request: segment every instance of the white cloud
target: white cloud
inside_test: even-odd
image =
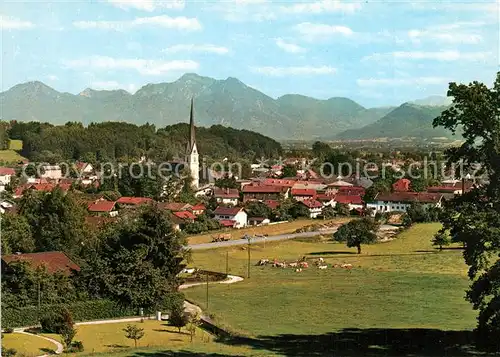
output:
[[[267,0],[234,0],[230,1],[221,1],[211,5],[214,5],[208,7],[215,12],[221,13],[224,20],[231,22],[262,22],[276,19],[276,15]]]
[[[286,52],[291,53],[302,53],[306,52],[306,49],[298,45],[291,43],[287,42],[281,38],[277,38],[276,40],[275,38],[275,42],[278,47]]]
[[[433,85],[439,85],[447,83],[450,81],[446,78],[440,77],[410,77],[406,78],[379,78],[357,79],[357,85],[361,87],[368,87],[391,86],[407,86],[414,85],[418,86]]]
[[[108,0],[108,2],[117,7],[124,9],[129,9],[131,8],[150,12],[154,11],[158,9],[183,9],[185,5],[184,0]]]
[[[295,30],[305,38],[311,41],[320,38],[328,38],[334,36],[332,35],[350,36],[354,34],[353,30],[348,27],[344,26],[323,24],[312,23],[308,22],[304,22],[299,24],[295,25]]]
[[[0,15],[0,29],[4,30],[15,29],[29,29],[35,27],[33,23],[29,21],[26,21],[15,18],[2,15]]]
[[[283,12],[302,14],[312,13],[314,14],[335,12],[352,13],[360,9],[362,5],[358,2],[343,2],[339,0],[321,0],[323,1],[311,2],[298,3],[288,6],[282,6],[281,8]]]
[[[171,61],[138,59],[122,59],[103,56],[94,56],[87,58],[63,61],[64,65],[69,68],[78,68],[104,70],[135,70],[143,75],[160,75],[172,72],[187,71],[194,71],[198,69],[200,65],[196,62],[191,60],[175,60]]]
[[[49,75],[48,74],[47,79],[51,81],[56,81],[60,79],[55,75]]]
[[[469,61],[474,61],[487,60],[491,55],[491,53],[483,52],[467,52],[463,53],[455,50],[449,51],[438,51],[434,52],[416,51],[398,51],[387,53],[375,53],[369,56],[364,57],[361,61],[379,61],[396,59],[405,60],[424,60],[447,61],[456,61],[460,60]]]
[[[261,67],[251,67],[252,71],[258,73],[265,75],[279,77],[279,76],[298,75],[312,75],[331,74],[335,74],[337,71],[337,69],[329,66],[300,66],[282,67],[265,66]]]
[[[447,43],[456,44],[477,44],[483,41],[483,37],[477,34],[472,34],[452,32],[443,32],[420,30],[409,30],[408,35],[412,41],[417,42],[424,40],[429,40]]]
[[[137,86],[134,84],[128,84],[124,85],[119,83],[116,81],[92,81],[89,87],[95,90],[112,90],[123,89],[131,93],[135,93],[136,89],[137,91]]]
[[[167,48],[162,51],[168,53],[190,52],[213,53],[223,55],[229,53],[229,49],[225,47],[221,46],[217,46],[212,44],[203,44],[199,45],[191,44],[177,44],[179,45],[174,45]]]
[[[192,31],[201,30],[202,26],[196,18],[188,18],[183,16],[175,17],[171,17],[167,15],[159,15],[161,16],[146,17],[142,17],[129,21],[81,21],[73,22],[74,26],[81,29],[98,29],[122,31],[128,29],[141,26],[155,26],[174,29]]]

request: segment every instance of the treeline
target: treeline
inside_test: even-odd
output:
[[[57,126],[48,123],[30,122],[17,122],[13,121],[7,126],[6,135],[11,139],[23,140],[22,155],[33,161],[42,161],[55,162],[65,160],[84,160],[89,162],[120,161],[130,161],[144,156],[156,161],[170,160],[184,157],[189,129],[189,124],[181,123],[157,129],[154,125],[147,123],[140,126],[122,122],[115,122],[93,123],[86,127],[82,123],[72,122]],[[276,157],[282,154],[281,145],[273,139],[251,131],[234,129],[219,125],[215,125],[209,128],[200,127],[196,128],[196,138],[200,154],[214,159],[225,158],[231,159],[242,158],[253,160],[258,157]]]

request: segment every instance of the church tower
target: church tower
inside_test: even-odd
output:
[[[199,185],[199,156],[196,143],[195,134],[194,117],[193,113],[194,107],[193,109],[194,101],[192,97],[191,101],[190,114],[190,126],[189,130],[190,130],[189,140],[187,144],[186,157],[185,161],[190,170],[191,175],[193,180],[193,187],[198,189]]]

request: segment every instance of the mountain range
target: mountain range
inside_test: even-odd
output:
[[[196,125],[209,126],[217,124],[255,131],[277,139],[297,139],[310,140],[318,138],[334,138],[357,139],[364,138],[413,136],[418,133],[427,137],[444,136],[440,131],[432,128],[432,120],[444,108],[447,98],[432,97],[395,107],[365,108],[351,99],[339,97],[322,100],[296,94],[290,94],[274,99],[232,77],[220,80],[189,73],[170,83],[147,84],[133,94],[123,90],[95,90],[88,88],[77,95],[60,92],[38,81],[19,84],[0,94],[0,120],[36,121],[63,124],[69,121],[85,123],[108,121],[123,121],[137,124],[150,123],[161,127],[188,120],[190,98],[194,97],[195,103],[194,112]]]

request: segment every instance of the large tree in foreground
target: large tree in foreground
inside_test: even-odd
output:
[[[116,227],[110,232],[97,253],[89,268],[91,273],[85,275],[93,279],[86,279],[92,286],[96,295],[109,297],[124,306],[138,308],[142,307],[148,310],[170,308],[170,304],[176,296],[179,282],[177,276],[184,266],[183,262],[187,257],[189,253],[185,248],[186,240],[174,230],[168,216],[156,206],[152,205],[144,207],[137,217]]]
[[[453,97],[453,105],[434,120],[434,126],[441,126],[453,131],[461,130],[465,140],[461,146],[447,150],[448,164],[462,163],[466,173],[479,163],[482,169],[474,175],[481,174],[487,179],[485,183],[465,194],[457,197],[447,204],[442,216],[443,232],[449,233],[453,240],[464,244],[464,259],[469,268],[468,274],[472,282],[467,294],[467,298],[479,312],[478,317],[478,334],[481,338],[488,337],[487,341],[498,343],[500,335],[500,158],[500,71],[492,89],[481,83],[474,82],[467,85],[451,83],[447,95]]]

